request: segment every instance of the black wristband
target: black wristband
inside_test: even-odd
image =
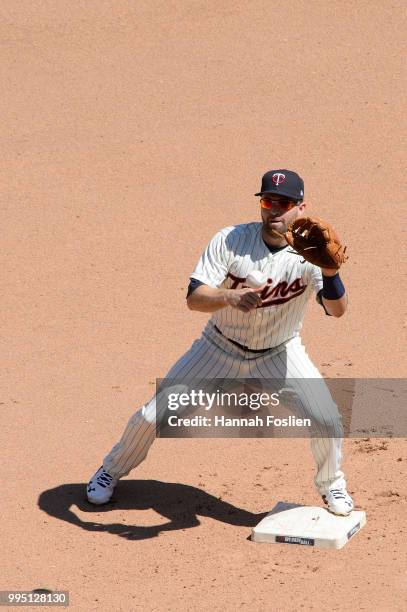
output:
[[[345,288],[340,277],[339,272],[333,276],[326,276],[322,275],[323,285],[322,291],[322,295],[325,299],[332,300],[336,300],[341,298],[345,293]]]

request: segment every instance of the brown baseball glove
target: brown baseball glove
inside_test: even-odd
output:
[[[343,247],[338,236],[332,226],[320,219],[315,217],[299,217],[288,228],[287,232],[283,234],[291,248],[306,260],[322,268],[337,269],[349,258],[346,255],[346,247]]]

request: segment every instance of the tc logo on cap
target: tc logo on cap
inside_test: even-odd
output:
[[[285,181],[286,177],[285,174],[281,173],[276,173],[272,175],[272,180],[277,186]]]

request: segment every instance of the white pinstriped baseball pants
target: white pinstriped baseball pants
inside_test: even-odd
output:
[[[303,415],[320,424],[325,432],[332,431],[332,437],[311,437],[311,448],[317,467],[314,483],[322,496],[329,489],[346,485],[343,473],[340,469],[342,458],[342,424],[338,410],[321,375],[309,358],[299,336],[265,353],[249,353],[234,345],[214,329],[213,324],[209,322],[200,338],[193,343],[191,347],[172,367],[165,378],[187,379],[192,378],[209,379],[216,378],[297,379],[318,378],[318,394],[305,379],[301,389],[301,402]],[[103,468],[116,479],[126,475],[144,460],[156,436],[156,395],[132,415],[120,440],[104,459]]]

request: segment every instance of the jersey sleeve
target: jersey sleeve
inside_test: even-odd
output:
[[[225,235],[222,230],[214,236],[201,256],[195,269],[190,276],[190,278],[196,279],[213,288],[218,288],[226,278],[228,272],[229,262],[229,254],[225,240]]]
[[[323,284],[322,279],[322,273],[321,268],[315,265],[305,261],[305,264],[301,264],[304,266],[303,277],[306,283],[306,284],[310,284],[313,290],[317,295],[322,289]]]
[[[199,286],[203,285],[202,281],[198,280],[194,278],[190,278],[189,286],[188,286],[186,298],[188,298]]]

